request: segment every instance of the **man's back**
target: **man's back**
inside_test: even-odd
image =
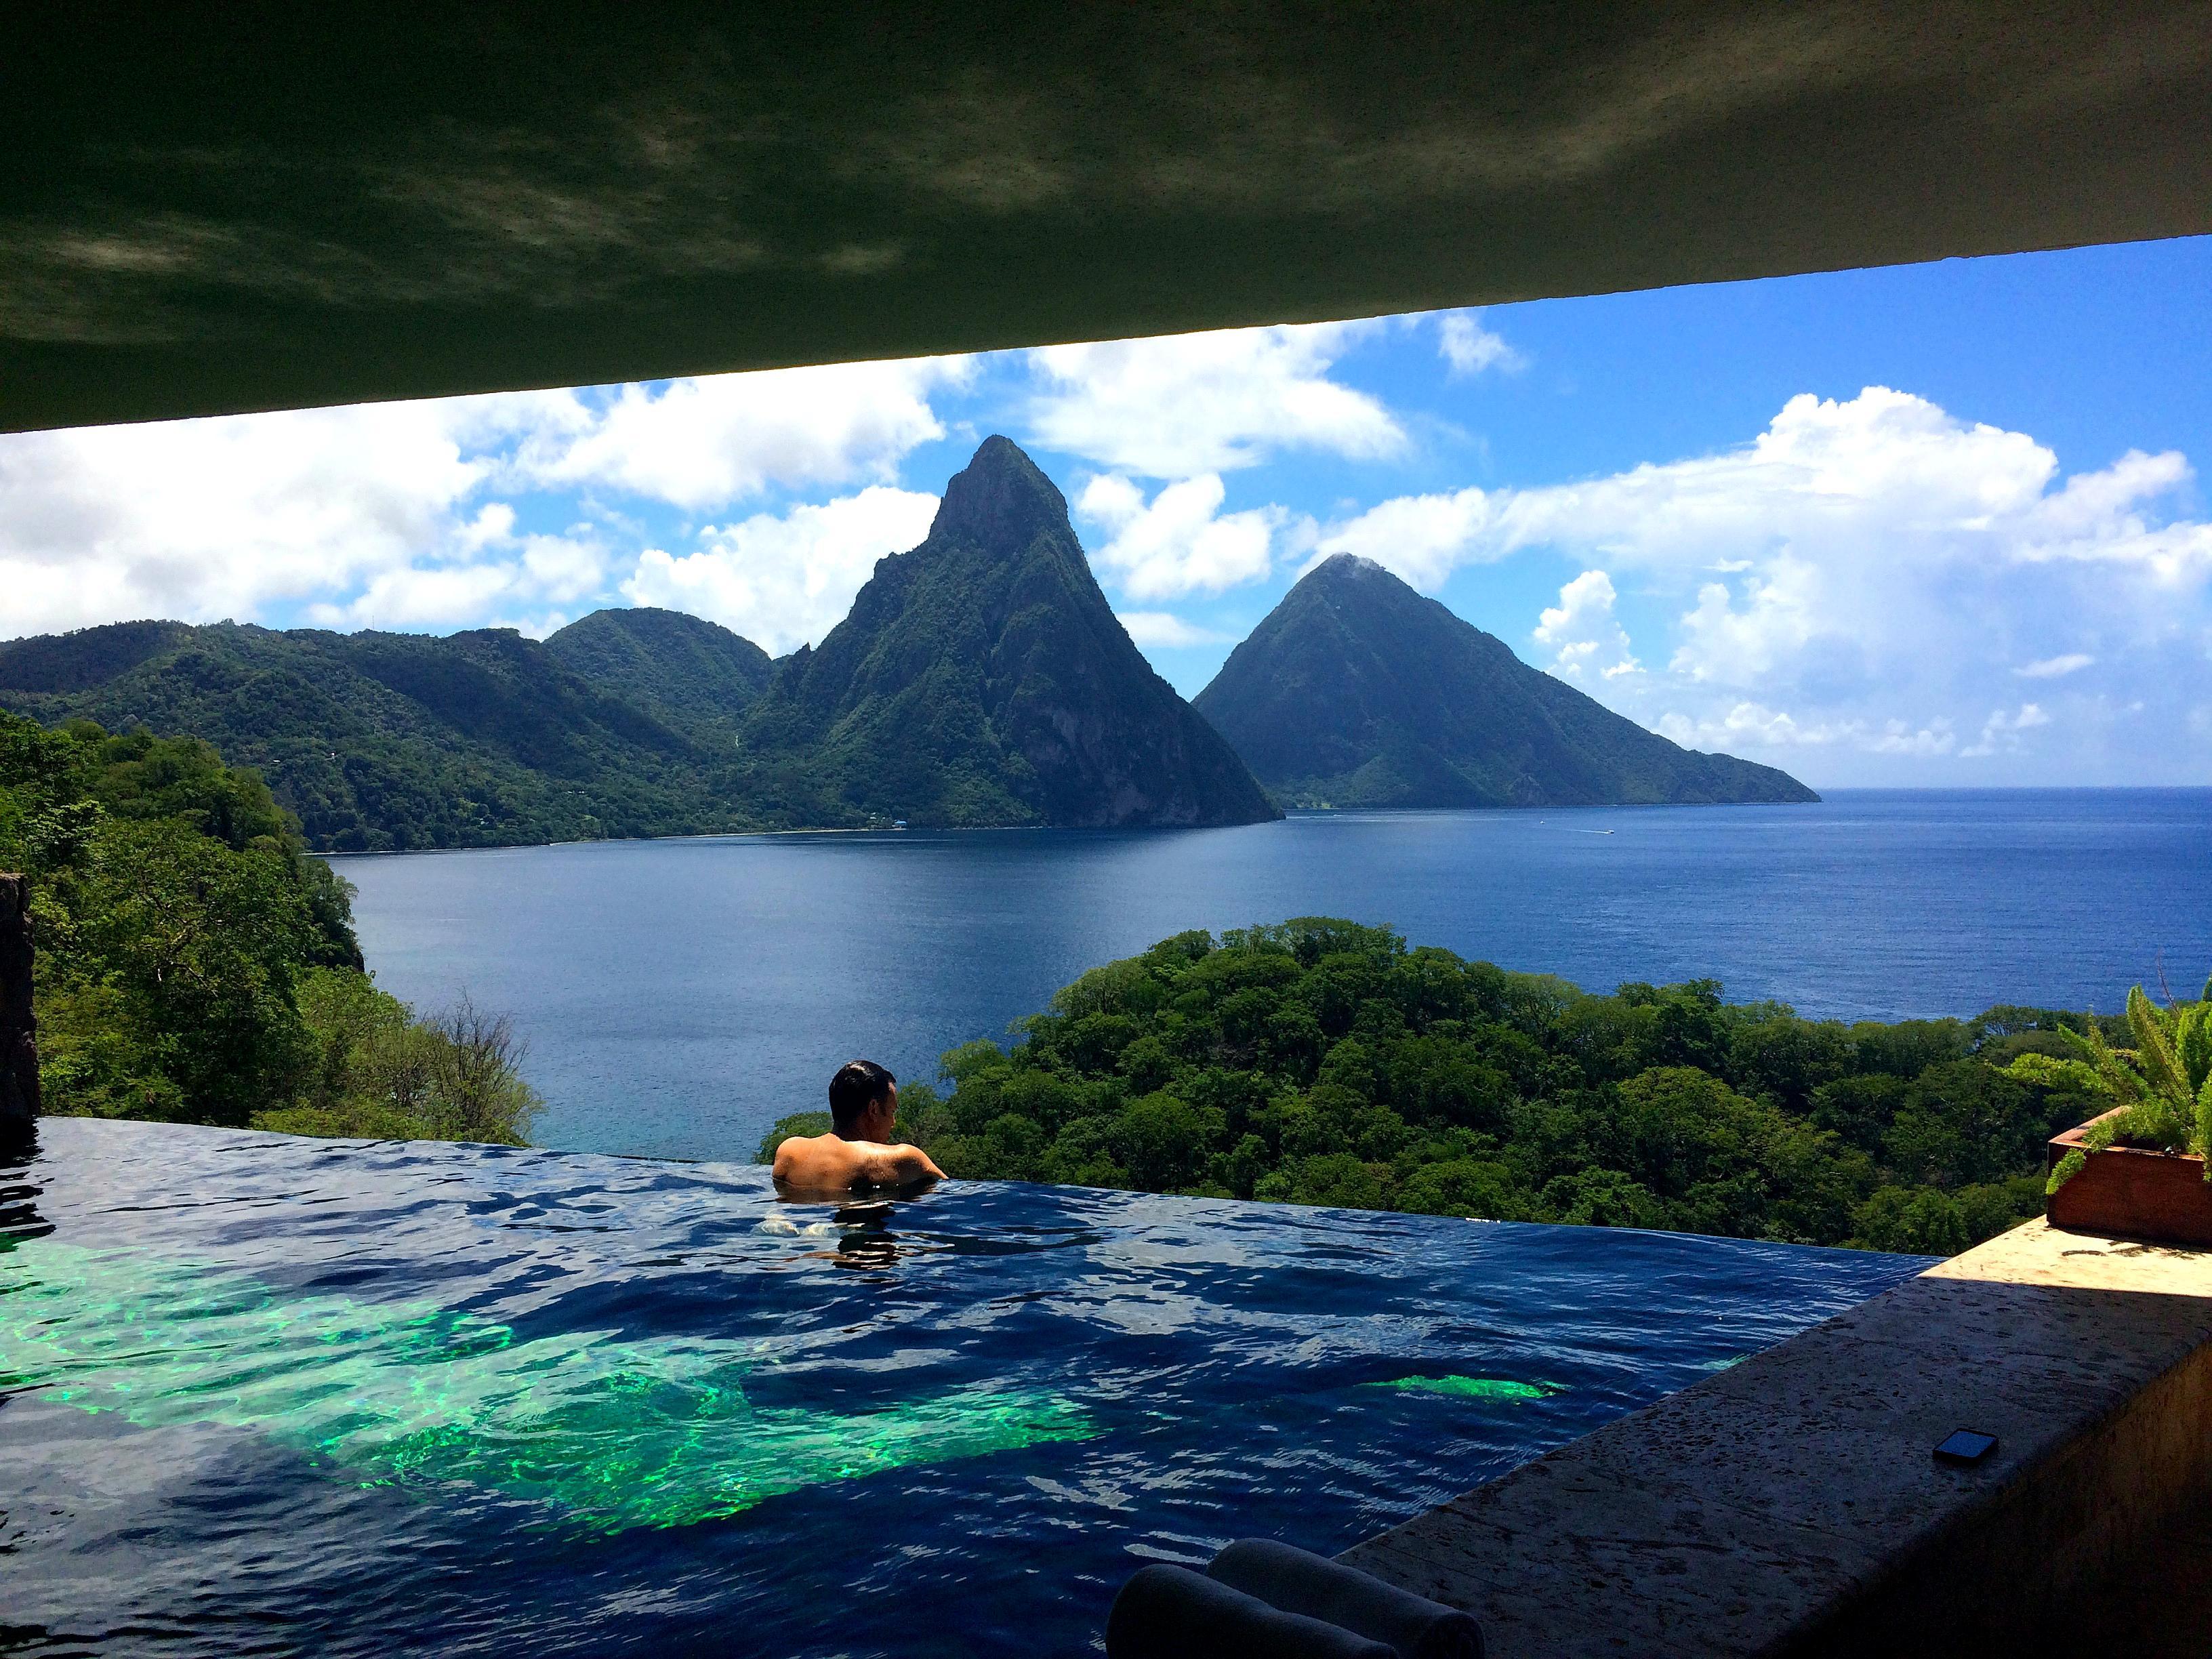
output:
[[[776,1148],[773,1176],[779,1187],[840,1195],[860,1188],[903,1187],[925,1180],[943,1179],[943,1173],[921,1148],[892,1141],[897,1108],[896,1080],[886,1068],[870,1061],[854,1060],[840,1068],[829,1087],[833,1129],[821,1136],[789,1136]]]
[[[921,1149],[907,1145],[847,1139],[833,1132],[813,1137],[789,1136],[778,1146],[772,1172],[778,1186],[843,1193],[864,1188],[908,1186],[920,1180],[942,1178],[942,1172]]]

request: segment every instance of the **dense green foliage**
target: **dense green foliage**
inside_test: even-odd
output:
[[[1589,995],[1558,979],[1508,972],[1343,921],[1309,919],[1226,934],[1183,933],[1067,985],[1009,1048],[980,1041],[944,1056],[947,1097],[922,1084],[902,1088],[900,1129],[952,1174],[1500,1218],[1652,1227],[1786,1241],[1947,1254],[2001,1231],[2039,1206],[2045,1139],[2092,1109],[2070,1079],[2019,1080],[2002,1069],[2024,1054],[2063,1054],[2063,1031],[2092,1029],[2086,1017],[2025,1008],[1995,1008],[1977,1019],[1850,1024],[1801,1019],[1782,1004],[1728,1005],[1711,981]],[[786,1132],[820,1132],[811,1115],[777,1125],[762,1155]]]
[[[0,703],[51,724],[81,716],[108,726],[190,733],[215,745],[230,763],[258,770],[318,849],[343,851],[489,845],[759,827],[757,820],[720,805],[712,772],[728,758],[566,667],[545,647],[508,630],[477,630],[447,637],[136,623],[0,644]]]
[[[1279,799],[1300,805],[1446,808],[1617,804],[1811,801],[1818,797],[1783,771],[1723,756],[1687,750],[1609,710],[1561,680],[1522,664],[1503,641],[1474,627],[1370,561],[1338,554],[1305,575],[1237,649],[1194,703]]]
[[[347,889],[325,863],[307,854],[297,826],[254,774],[228,768],[204,742],[107,733],[87,721],[55,731],[0,713],[0,866],[31,876],[42,1087],[48,1112],[246,1126],[307,1109],[323,1115],[271,1126],[517,1140],[535,1102],[516,1076],[504,1029],[468,1011],[422,1024],[369,984],[352,931]],[[398,1091],[386,1059],[404,1048],[424,1079]]]
[[[597,611],[549,635],[544,643],[547,653],[565,667],[601,690],[622,697],[718,754],[730,749],[739,718],[768,684],[774,665],[762,648],[725,628],[688,614],[641,606]]]
[[[299,1006],[312,1039],[311,1062],[296,1083],[296,1103],[259,1112],[251,1121],[253,1127],[292,1133],[400,1139],[438,1139],[520,1146],[543,1103],[519,1073],[520,1051],[505,1019],[488,1016],[465,1000],[451,1011],[423,1018],[359,973],[312,969],[299,982]]]
[[[2051,1175],[2049,1187],[2054,1191],[2083,1166],[2086,1154],[2118,1143],[2163,1151],[2192,1152],[2205,1158],[2204,1179],[2212,1182],[2212,981],[2197,1000],[2161,1007],[2138,985],[2128,999],[2125,1030],[2132,1048],[2117,1048],[2095,1027],[2062,1034],[2069,1053],[2062,1058],[2043,1054],[2024,1054],[2005,1067],[2008,1078],[2030,1085],[2068,1089],[2098,1104],[2106,1115],[2093,1124],[2081,1150],[2070,1151]]]
[[[738,793],[776,822],[831,824],[902,819],[918,824],[1085,825],[1247,823],[1278,815],[1229,744],[1154,672],[1114,615],[1073,533],[1060,493],[1014,444],[993,436],[950,483],[928,538],[917,549],[882,560],[844,621],[819,646],[788,657],[743,722]]]

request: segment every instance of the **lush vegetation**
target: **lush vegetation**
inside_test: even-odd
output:
[[[419,1020],[363,974],[343,883],[305,849],[299,829],[255,775],[227,767],[204,742],[109,733],[86,721],[49,731],[29,720],[0,714],[0,866],[32,877],[42,1088],[48,1113],[155,1119],[316,1133],[521,1141],[537,1101],[519,1076],[507,1027],[465,1006],[436,1019]]]
[[[1500,1218],[1647,1227],[1944,1255],[2002,1231],[2040,1206],[2046,1137],[2101,1109],[2074,1073],[2014,1068],[2022,1058],[2067,1059],[2070,1036],[2107,1035],[2090,1017],[2033,1008],[1995,1007],[1976,1019],[1848,1024],[1802,1019],[1779,1003],[1727,1004],[1717,983],[1625,984],[1609,996],[1407,944],[1390,930],[1312,918],[1225,934],[1184,933],[1076,980],[1007,1047],[981,1041],[945,1054],[940,1083],[902,1087],[900,1129],[952,1174]],[[807,1114],[780,1123],[761,1151],[767,1158],[781,1134],[827,1127]]]
[[[233,764],[254,769],[300,822],[309,845],[323,851],[398,850],[682,834],[763,827],[759,817],[727,805],[716,778],[728,768],[727,738],[720,750],[573,669],[553,649],[508,630],[476,630],[448,637],[135,623],[0,644],[0,704],[55,726],[80,717],[112,727],[186,733],[209,741]]]
[[[2083,1145],[2091,1152],[2120,1143],[2165,1151],[2193,1152],[2206,1158],[2205,1179],[2212,1182],[2212,981],[2198,1000],[2161,1007],[2139,986],[2128,1000],[2125,1030],[2133,1048],[2116,1048],[2095,1025],[2061,1032],[2069,1054],[2063,1058],[2039,1053],[2022,1054],[2005,1069],[2008,1078],[2033,1085],[2068,1090],[2097,1103],[2106,1114],[2092,1126]],[[2084,1166],[2085,1151],[2070,1151],[2051,1176],[2053,1191]]]

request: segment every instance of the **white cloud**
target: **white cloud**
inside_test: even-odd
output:
[[[1236,636],[1194,624],[1172,612],[1135,611],[1117,613],[1117,617],[1133,642],[1143,647],[1182,647],[1235,642]]]
[[[915,547],[926,538],[939,498],[885,486],[873,486],[823,504],[794,506],[783,514],[760,514],[726,527],[708,526],[700,533],[698,550],[678,557],[657,548],[643,552],[621,590],[633,603],[680,610],[720,623],[777,656],[823,639],[849,610],[854,598],[883,556]]]
[[[607,397],[585,392],[558,393],[571,404],[539,413],[514,459],[515,477],[535,485],[602,487],[663,501],[687,509],[710,509],[749,499],[771,489],[836,487],[863,480],[892,483],[898,463],[913,448],[945,435],[928,399],[933,390],[964,385],[973,375],[972,359],[948,357],[758,372],[677,380],[659,390],[631,384]]]
[[[1852,733],[1824,723],[1804,725],[1787,713],[1743,700],[1712,714],[1696,718],[1672,710],[1655,723],[1655,730],[1683,747],[1709,750],[1828,745]]]
[[[1437,313],[1438,347],[1452,376],[1472,376],[1493,367],[1510,374],[1526,367],[1526,359],[1499,335],[1482,325],[1480,311],[1459,311]]]
[[[1514,549],[1480,538],[1490,509],[1490,497],[1479,488],[1451,494],[1395,497],[1325,532],[1317,542],[1312,563],[1339,552],[1349,552],[1382,565],[1417,588],[1433,594],[1459,564],[1506,556]]]
[[[268,606],[352,587],[405,568],[417,555],[461,538],[455,511],[483,479],[489,464],[465,453],[453,435],[451,404],[418,403],[9,435],[0,441],[0,637],[46,632],[141,617],[200,621],[253,617]],[[499,520],[478,519],[489,535]]]
[[[892,478],[903,455],[944,434],[928,397],[973,377],[969,359],[949,358],[710,377],[652,387],[531,392],[0,437],[0,638],[142,617],[256,621],[291,614],[320,625],[437,628],[478,624],[498,614],[545,619],[604,594],[615,564],[611,533],[636,547],[646,532],[586,505],[599,524],[551,536],[523,529],[515,502],[486,496],[539,489],[626,495],[689,509],[715,506],[765,491]],[[787,590],[769,577],[757,585],[760,626],[776,637],[819,635],[823,594],[852,592],[844,539],[863,519],[880,528],[885,497],[864,490],[869,507],[830,507],[791,514],[786,532],[809,541],[805,577]],[[692,556],[732,557],[766,533],[742,526]],[[723,597],[753,577],[709,580],[707,568],[687,563],[689,578]],[[915,514],[891,513],[903,535]]]
[[[512,561],[458,566],[422,568],[408,566],[380,573],[371,580],[360,595],[343,605],[321,602],[309,608],[309,620],[320,626],[337,628],[374,627],[417,630],[463,624],[483,617],[495,605],[524,597],[521,570]]]
[[[1407,434],[1381,400],[1328,378],[1336,359],[1378,325],[1346,323],[1243,329],[1113,343],[1048,347],[1028,354],[1036,391],[1028,409],[1028,428],[1040,444],[1121,473],[1176,480],[1251,466],[1285,449],[1318,449],[1358,459],[1387,457],[1404,448]]]
[[[1866,741],[1864,746],[1873,753],[1925,758],[1949,755],[1956,745],[1956,737],[1948,717],[1938,717],[1916,730],[1905,720],[1893,719],[1885,722],[1879,732]]]
[[[1744,704],[1793,709],[1800,728],[1821,730],[1844,749],[1900,757],[1964,754],[2001,687],[2020,678],[2057,679],[2100,661],[2111,693],[2173,706],[2180,664],[2212,627],[2212,525],[2182,515],[2194,474],[2180,454],[2130,452],[2103,467],[2062,477],[2057,454],[2028,434],[1958,418],[1923,398],[1875,386],[1848,400],[1795,397],[1751,442],[1720,453],[1563,484],[1399,497],[1325,528],[1316,552],[1352,551],[1376,560],[1432,593],[1457,569],[1539,549],[1638,579],[1638,587],[1679,606],[1666,687],[1637,676],[1607,694],[1633,705],[1665,695],[1690,728],[1710,735]],[[2067,742],[2094,742],[2087,722],[2065,724]],[[2105,764],[2086,746],[2075,755],[2084,772]],[[2009,754],[2014,728],[1989,736]],[[2096,658],[2075,647],[2086,636],[2100,643]]]
[[[2051,494],[2058,458],[2025,434],[1955,420],[1926,399],[1869,386],[1850,401],[1797,395],[1751,444],[1716,455],[1652,465],[1581,483],[1401,499],[1429,506],[1433,526],[1418,565],[1479,564],[1534,545],[1599,549],[1620,562],[1671,571],[1735,571],[1764,563],[1783,545],[1857,546],[1876,533],[1911,538],[1917,547],[2022,564],[2062,558],[2180,568],[2212,553],[2208,524],[2149,529],[2141,510],[2191,480],[2182,456],[2125,456],[2105,471],[2081,474]],[[1329,551],[1366,533],[1370,521],[1403,505],[1384,501],[1322,540]]]
[[[1820,627],[1820,572],[1804,561],[1784,555],[1772,561],[1765,574],[1746,578],[1741,605],[1723,582],[1701,584],[1695,607],[1680,618],[1685,635],[1669,665],[1691,679],[1741,687],[1764,683],[1787,656],[1805,646]]]
[[[2025,702],[2010,716],[2002,709],[1993,711],[1985,723],[1980,737],[1974,745],[1959,751],[1962,757],[1981,757],[1996,754],[2000,749],[2014,753],[2022,751],[2020,733],[2051,724],[2051,718],[2035,702]]]
[[[1124,477],[1105,473],[1091,479],[1079,494],[1074,508],[1085,520],[1106,529],[1109,538],[1091,555],[1126,594],[1137,599],[1154,599],[1225,588],[1264,579],[1272,570],[1277,541],[1297,544],[1305,532],[1304,523],[1274,505],[1223,514],[1225,489],[1218,475],[1206,474],[1164,485],[1148,503],[1140,488]]]
[[[1641,672],[1641,665],[1633,656],[1627,635],[1613,612],[1617,595],[1607,574],[1601,569],[1585,570],[1562,586],[1558,606],[1543,610],[1533,638],[1555,653],[1551,672],[1565,678],[1586,681],[1593,672],[1608,681]]]

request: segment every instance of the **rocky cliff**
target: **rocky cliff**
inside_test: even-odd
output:
[[[1109,826],[1238,824],[1277,816],[1266,794],[1231,747],[1152,669],[1115,618],[1074,535],[1062,495],[1013,442],[994,435],[949,483],[928,538],[916,549],[881,560],[845,619],[820,645],[786,659],[743,723],[744,793],[761,810],[794,823],[899,818],[918,824]]]

